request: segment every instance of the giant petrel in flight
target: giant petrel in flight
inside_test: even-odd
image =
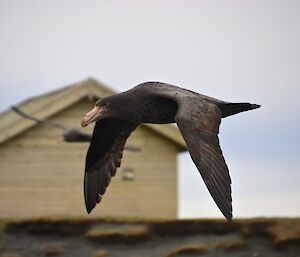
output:
[[[84,182],[84,193],[86,209],[89,214],[96,204],[100,202],[111,179],[121,163],[122,153],[127,139],[133,130],[142,123],[153,123],[157,124],[176,123],[187,145],[188,150],[193,161],[201,175],[212,197],[227,220],[232,221],[231,179],[219,143],[218,135],[221,119],[241,112],[259,108],[261,105],[246,103],[234,103],[222,101],[175,86],[158,82],[145,82],[125,92],[103,98],[97,101],[94,108],[82,118],[81,123],[83,127],[92,122],[96,122],[86,159]]]

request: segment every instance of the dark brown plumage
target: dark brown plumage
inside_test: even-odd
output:
[[[128,91],[99,100],[93,109],[84,116],[81,122],[83,127],[96,120],[92,140],[86,158],[84,186],[85,203],[88,214],[100,201],[111,179],[115,175],[116,169],[121,165],[122,152],[127,139],[132,131],[141,123],[152,123],[163,124],[176,122],[187,145],[188,150],[210,193],[220,210],[228,220],[232,219],[231,181],[228,169],[221,151],[218,138],[219,126],[222,118],[241,112],[256,109],[259,105],[247,103],[232,103],[219,100],[168,84],[157,82],[146,82],[135,87]]]

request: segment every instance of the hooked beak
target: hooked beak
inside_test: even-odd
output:
[[[96,105],[92,110],[85,114],[83,118],[81,120],[81,126],[84,127],[85,127],[91,123],[97,121],[101,116],[103,111],[100,107]]]

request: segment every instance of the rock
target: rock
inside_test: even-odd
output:
[[[173,257],[183,255],[192,255],[198,254],[196,255],[205,254],[209,249],[210,248],[206,245],[189,245],[187,246],[181,247],[172,251],[164,256],[167,257]]]
[[[246,243],[244,241],[238,240],[236,241],[222,241],[218,243],[217,243],[213,246],[217,249],[222,249],[226,251],[238,251],[245,250],[246,248]]]
[[[0,256],[2,257],[22,257],[18,254],[14,253],[4,253],[4,254]]]
[[[59,255],[65,252],[63,245],[64,244],[58,243],[50,243],[46,245],[45,244],[42,250],[46,255],[47,256],[54,256]]]
[[[278,220],[278,221],[274,226],[270,226],[267,230],[267,235],[272,238],[275,247],[281,248],[284,247],[294,245],[299,246],[300,244],[300,223],[296,222],[292,219],[284,219],[282,220]]]
[[[104,224],[106,225],[101,225],[91,228],[86,234],[86,238],[90,240],[98,242],[121,243],[137,243],[137,242],[145,240],[148,236],[149,235],[149,231],[148,226],[140,224],[141,225],[126,225],[108,224]]]
[[[107,251],[103,250],[99,250],[95,252],[94,253],[92,256],[93,257],[104,257],[108,256],[108,255]]]

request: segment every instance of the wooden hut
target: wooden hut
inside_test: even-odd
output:
[[[19,116],[9,109],[0,115],[0,217],[21,218],[26,218],[50,216],[65,217],[88,217],[85,210],[83,195],[83,176],[84,164],[88,143],[66,143],[61,140],[62,131],[54,127],[35,123]],[[177,128],[172,125],[161,125],[147,124],[141,126],[133,132],[128,141],[130,145],[141,148],[141,152],[133,152],[125,151],[121,167],[111,182],[100,205],[96,207],[90,216],[95,217],[108,216],[115,217],[119,216],[134,217],[152,217],[173,218],[177,217],[177,154],[186,149],[185,144]],[[85,112],[91,108],[97,98],[113,94],[112,90],[91,78],[78,83],[25,101],[17,105],[21,109],[37,117],[60,121],[69,127],[80,128],[80,119]],[[93,125],[83,131],[92,132]]]

